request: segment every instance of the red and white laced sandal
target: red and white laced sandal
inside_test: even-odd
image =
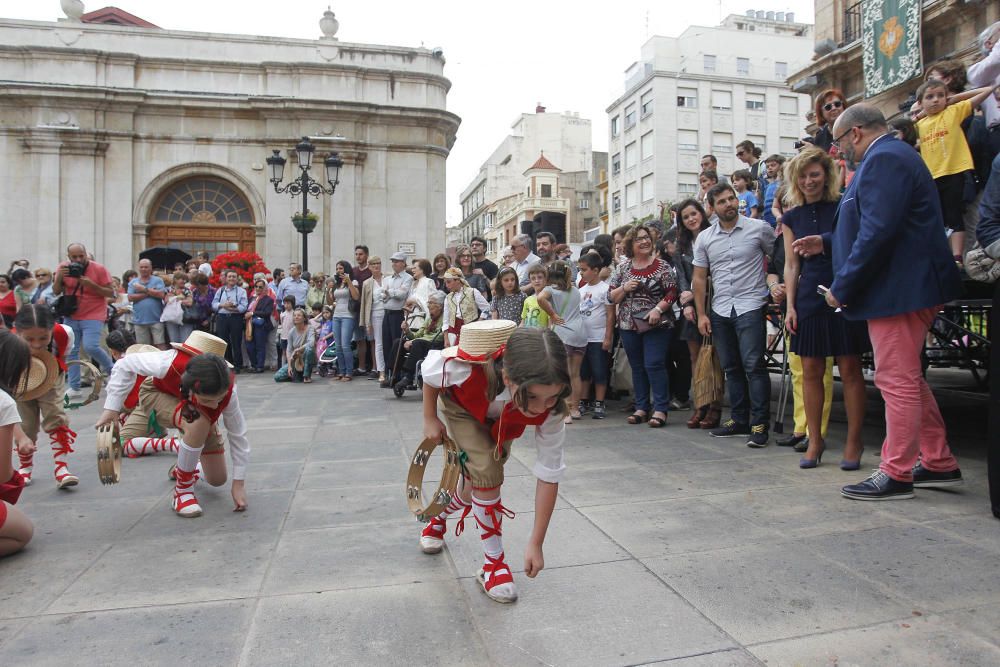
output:
[[[30,485],[33,468],[33,452],[25,455],[18,453],[19,463],[18,471],[24,482],[24,486]]]
[[[434,516],[424,528],[421,534],[420,541],[420,548],[423,553],[428,554],[436,554],[442,551],[444,544],[444,536],[446,532],[446,520]]]
[[[49,433],[54,461],[54,476],[59,490],[74,486],[79,483],[79,478],[69,472],[64,456],[74,451],[71,446],[75,441],[77,434],[65,426],[60,426]]]
[[[174,472],[176,483],[172,503],[172,507],[176,514],[185,518],[194,518],[202,515],[202,510],[192,490],[194,484],[198,478],[196,471],[183,471],[175,467]]]
[[[477,579],[486,595],[495,601],[502,603],[511,603],[517,600],[517,593],[511,570],[504,560],[504,554],[502,553],[496,559],[485,554],[486,562],[478,573]]]

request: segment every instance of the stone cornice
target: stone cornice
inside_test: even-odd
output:
[[[73,128],[38,127],[25,129],[20,135],[21,145],[26,153],[91,156],[104,156],[110,144],[106,133],[101,131],[83,131]]]

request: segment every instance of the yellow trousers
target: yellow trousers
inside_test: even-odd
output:
[[[794,407],[794,434],[807,434],[807,421],[804,407],[801,357],[789,351],[789,369],[791,373]],[[833,379],[832,370],[834,361],[833,357],[826,357],[826,367],[823,380],[824,390],[824,398],[821,431],[822,438],[826,438],[832,404],[833,388]]]

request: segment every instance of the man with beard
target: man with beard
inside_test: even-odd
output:
[[[713,335],[726,378],[726,387],[731,407],[731,418],[709,433],[715,437],[747,436],[748,447],[758,448],[767,446],[771,387],[764,356],[766,337],[766,312],[769,287],[766,281],[765,264],[774,242],[774,233],[766,222],[741,216],[736,192],[729,184],[719,184],[708,190],[708,200],[719,219],[718,223],[699,233],[694,246],[694,270],[692,283],[699,330],[704,335]],[[714,293],[710,308],[706,305],[707,275],[712,274]],[[769,289],[777,289],[776,281]]]

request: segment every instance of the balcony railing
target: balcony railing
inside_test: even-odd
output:
[[[851,43],[861,38],[862,14],[862,6],[863,2],[859,0],[845,9],[844,14],[843,37],[841,46]]]
[[[519,195],[510,201],[498,206],[497,221],[503,223],[523,211],[530,210],[569,211],[569,200],[565,198],[551,197],[529,197],[525,195]]]

